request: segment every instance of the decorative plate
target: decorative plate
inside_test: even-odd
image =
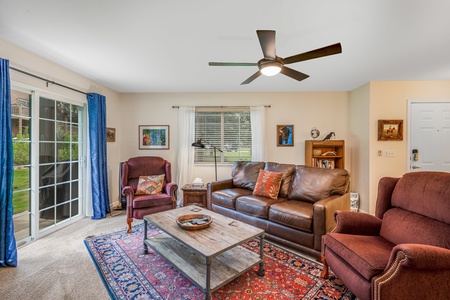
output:
[[[178,217],[176,221],[177,221],[178,226],[186,230],[196,230],[203,229],[209,227],[212,222],[212,220],[211,216],[202,214],[186,214],[188,215],[183,215]]]

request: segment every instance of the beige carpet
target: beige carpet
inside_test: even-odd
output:
[[[0,298],[5,300],[36,299],[110,299],[96,268],[84,244],[84,237],[109,233],[126,228],[126,215],[121,211],[113,211],[113,215],[101,220],[93,220],[85,218],[69,226],[18,249],[18,267],[0,268]],[[133,225],[141,224],[143,220],[134,220]]]

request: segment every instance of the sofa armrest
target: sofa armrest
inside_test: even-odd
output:
[[[373,299],[447,299],[450,288],[448,278],[450,278],[450,250],[429,245],[411,244],[398,244],[392,251],[390,260],[384,272],[372,280],[372,291]]]
[[[132,218],[132,200],[134,196],[135,193],[132,187],[130,186],[124,186],[122,190],[122,195],[126,196],[126,209],[127,219]]]
[[[334,195],[320,201],[316,202],[313,206],[313,224],[314,242],[314,246],[315,250],[320,251],[321,249],[321,244],[322,236],[331,231],[336,225],[335,221],[334,216],[335,211],[340,210],[350,210],[350,193],[346,193],[342,195]]]
[[[234,187],[233,184],[233,182],[231,178],[228,179],[210,182],[207,185],[207,208],[211,210],[211,194],[216,191],[226,189],[230,189]]]
[[[364,213],[359,212],[337,211],[335,213],[336,227],[332,232],[347,234],[361,235],[378,236],[380,231],[382,220],[372,215]]]

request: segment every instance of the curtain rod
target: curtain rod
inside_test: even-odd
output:
[[[88,96],[93,97],[92,93],[87,93],[71,87],[52,81],[36,75],[10,66],[9,68],[12,70],[16,71],[29,76],[32,77],[39,79],[46,82],[46,85],[48,88],[49,84],[49,83],[55,85],[71,90],[85,95],[90,95]]]
[[[251,107],[249,106],[197,106],[195,107],[206,108],[236,108]],[[265,105],[263,106],[269,108],[272,106],[270,105]],[[181,106],[172,106],[172,108],[178,108]]]

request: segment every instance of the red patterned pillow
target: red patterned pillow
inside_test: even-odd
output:
[[[268,197],[272,199],[277,199],[280,188],[283,175],[283,172],[274,172],[263,170],[263,169],[259,171],[258,179],[257,179],[255,187],[253,191],[253,195],[263,196]]]
[[[163,186],[165,174],[162,175],[148,176],[140,176],[136,192],[135,194],[138,195],[149,195],[160,194]]]

